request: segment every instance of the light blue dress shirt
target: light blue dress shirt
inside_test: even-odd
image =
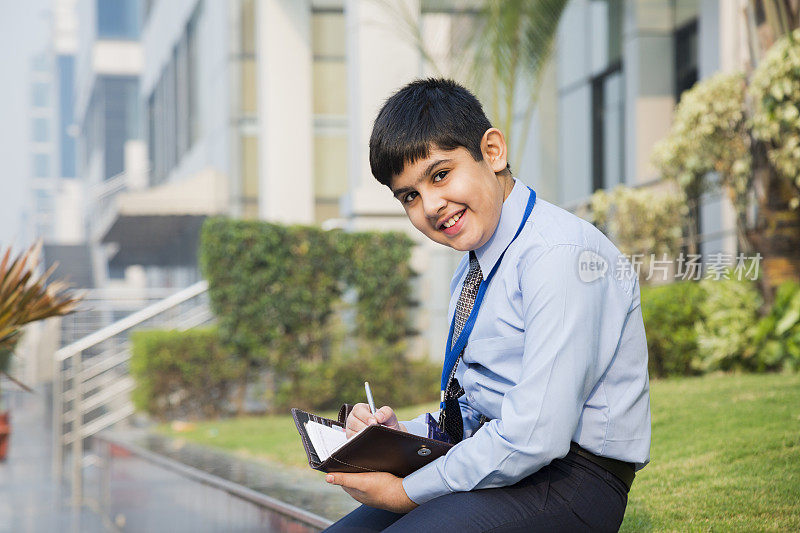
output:
[[[421,504],[446,493],[511,485],[568,453],[571,440],[595,454],[634,463],[637,470],[649,462],[651,429],[646,345],[637,276],[615,246],[593,225],[537,197],[533,211],[517,239],[509,247],[488,289],[455,376],[466,392],[459,400],[464,422],[464,439],[443,456],[404,478],[403,487],[414,503]],[[503,206],[498,226],[489,241],[475,251],[483,273],[489,273],[520,225],[530,190],[517,179]],[[448,318],[452,319],[469,262],[466,253],[453,276]],[[426,414],[403,423],[410,432],[427,436]],[[492,419],[479,428],[480,414]]]

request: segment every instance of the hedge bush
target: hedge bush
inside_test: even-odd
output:
[[[784,369],[796,371],[800,369],[800,283],[791,281],[783,284],[778,288],[773,306],[768,314],[760,320],[754,329],[753,342],[759,358],[759,370],[771,370]]]
[[[699,372],[691,363],[697,356],[698,349],[696,323],[701,319],[700,304],[705,297],[705,292],[699,284],[688,280],[665,285],[641,288],[641,302],[648,347],[648,366],[651,376],[660,377],[671,375],[691,375]]]
[[[132,396],[135,407],[159,419],[216,417],[230,412],[228,400],[233,389],[242,379],[244,368],[240,360],[230,357],[228,352],[222,348],[216,326],[185,331],[163,330],[138,331],[131,334],[132,352],[129,369],[137,384]]]
[[[218,318],[222,343],[250,369],[253,377],[266,369],[273,375],[275,386],[271,393],[274,407],[291,404],[316,408],[326,405],[325,395],[305,385],[333,367],[340,374],[345,372],[343,359],[344,343],[350,352],[375,354],[376,358],[392,356],[402,365],[409,364],[400,348],[411,333],[409,314],[412,272],[409,263],[413,241],[402,232],[372,232],[348,233],[303,226],[285,226],[259,221],[242,221],[218,217],[206,220],[201,235],[201,269],[209,284],[211,305]],[[346,321],[347,313],[338,313],[349,306],[343,295],[354,295],[352,320]],[[362,373],[355,382],[362,386],[366,374]],[[414,385],[398,381],[397,388]],[[341,391],[341,401],[352,401]]]
[[[704,280],[700,282],[707,296],[700,304],[701,319],[696,326],[698,337],[698,355],[693,361],[693,367],[703,372],[718,370],[728,371],[733,370],[755,371],[759,369],[760,365],[754,345],[754,327],[759,319],[759,310],[764,303],[755,282],[748,280]]]
[[[311,409],[338,409],[342,403],[365,402],[364,381],[369,381],[377,406],[388,405],[395,407],[436,400],[439,395],[438,386],[442,365],[425,359],[410,360],[397,353],[386,351],[375,352],[363,347],[360,351],[341,354],[324,361],[304,361],[299,363],[299,374],[305,378],[295,383],[285,381],[278,389],[275,399],[275,406],[280,410],[296,407]]]
[[[680,282],[641,289],[642,308],[648,345],[650,374],[654,377],[700,374],[712,371],[745,371],[800,370],[800,284],[788,281],[779,288],[774,303],[765,316],[759,318],[763,301],[754,282],[749,280],[725,279],[696,282]]]

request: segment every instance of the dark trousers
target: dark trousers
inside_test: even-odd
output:
[[[399,514],[362,505],[329,527],[325,532],[370,532],[379,531],[423,533],[429,531],[437,533],[498,532],[567,532],[590,531],[594,532],[619,531],[627,503],[627,487],[617,477],[583,457],[570,452],[565,458],[555,460],[549,465],[511,486],[447,494],[429,501],[406,514]]]

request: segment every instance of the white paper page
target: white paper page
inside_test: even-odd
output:
[[[325,460],[335,451],[347,442],[346,434],[344,428],[337,427],[332,427],[309,420],[305,424],[306,432],[321,462]]]

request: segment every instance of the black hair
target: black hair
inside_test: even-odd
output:
[[[443,150],[451,150],[461,147],[467,149],[475,161],[482,161],[481,141],[485,132],[492,127],[478,99],[467,89],[450,79],[427,78],[415,80],[402,88],[388,98],[375,120],[370,140],[370,164],[373,175],[381,183],[390,187],[392,177],[401,173],[406,164],[428,157],[431,147]]]

